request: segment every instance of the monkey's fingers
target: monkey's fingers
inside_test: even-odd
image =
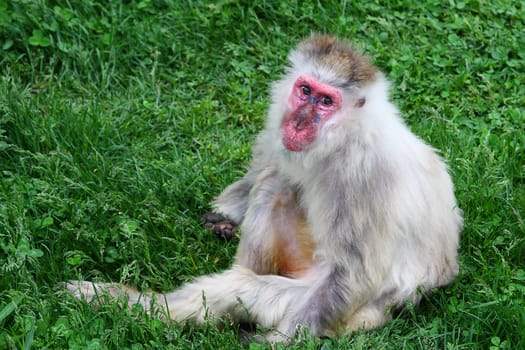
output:
[[[235,222],[220,214],[211,212],[203,215],[201,219],[205,227],[213,232],[217,236],[222,239],[229,240],[233,237],[238,228],[238,226]]]

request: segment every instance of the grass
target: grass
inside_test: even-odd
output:
[[[109,304],[94,312],[88,305],[53,289],[58,282],[78,278],[121,282],[167,292],[195,276],[227,268],[232,259],[237,242],[219,242],[199,224],[199,216],[209,209],[208,202],[230,183],[241,176],[249,161],[251,140],[263,124],[269,83],[280,73],[288,50],[313,31],[329,32],[353,39],[355,45],[369,54],[392,82],[392,96],[415,133],[437,148],[449,162],[466,225],[462,235],[461,274],[455,283],[426,298],[415,310],[409,309],[383,328],[330,340],[299,339],[291,349],[525,349],[525,112],[525,5],[517,1],[395,1],[351,3],[344,1],[313,2],[260,0],[256,1],[48,1],[0,1],[0,349],[141,349],[146,348],[261,349],[261,345],[240,343],[238,329],[226,321],[223,327],[165,324],[138,309],[124,310]]]

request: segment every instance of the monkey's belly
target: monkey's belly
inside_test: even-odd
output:
[[[312,273],[316,270],[313,259],[313,255],[315,248],[315,243],[311,237],[309,230],[303,217],[299,217],[295,226],[295,230],[286,230],[286,232],[279,232],[276,238],[277,266],[277,273],[280,275],[293,278],[301,278]]]

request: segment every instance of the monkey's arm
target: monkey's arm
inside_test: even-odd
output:
[[[211,203],[213,211],[203,216],[203,221],[206,227],[214,232],[219,237],[227,239],[231,238],[243,220],[249,205],[249,194],[255,182],[255,173],[251,168],[244,177],[230,185]]]
[[[239,224],[241,223],[247,210],[249,193],[253,185],[254,181],[248,172],[241,180],[239,180],[230,185],[212,202],[213,211],[222,215],[233,221],[234,223]]]
[[[213,211],[203,215],[202,220],[206,228],[210,229],[218,236],[224,239],[231,239],[243,219],[248,206],[248,194],[254,182],[246,175],[244,178],[228,186],[212,203]]]
[[[249,203],[249,195],[253,186],[260,174],[275,166],[275,162],[274,155],[268,149],[269,141],[266,133],[262,133],[258,138],[252,150],[252,160],[248,170],[242,179],[230,185],[211,203],[215,212],[223,215],[237,224],[241,223],[247,211]]]
[[[212,230],[216,234],[224,238],[231,238],[232,233],[236,230],[243,220],[249,205],[249,195],[255,182],[259,175],[267,169],[272,167],[273,161],[270,154],[266,152],[264,144],[265,140],[259,140],[254,147],[253,152],[253,159],[247,172],[243,178],[228,186],[215,200],[211,202],[213,212],[205,214],[203,218],[206,227]]]

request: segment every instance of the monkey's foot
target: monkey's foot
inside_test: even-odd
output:
[[[238,229],[238,225],[233,221],[222,215],[217,213],[210,212],[203,215],[201,220],[206,228],[212,231],[218,237],[226,240],[230,240]]]
[[[80,281],[72,280],[64,283],[61,283],[61,287],[67,290],[77,298],[85,300],[89,302],[95,301],[104,295],[108,295],[114,297],[118,295],[120,290],[119,286],[117,284],[109,283],[93,283],[89,281]]]

